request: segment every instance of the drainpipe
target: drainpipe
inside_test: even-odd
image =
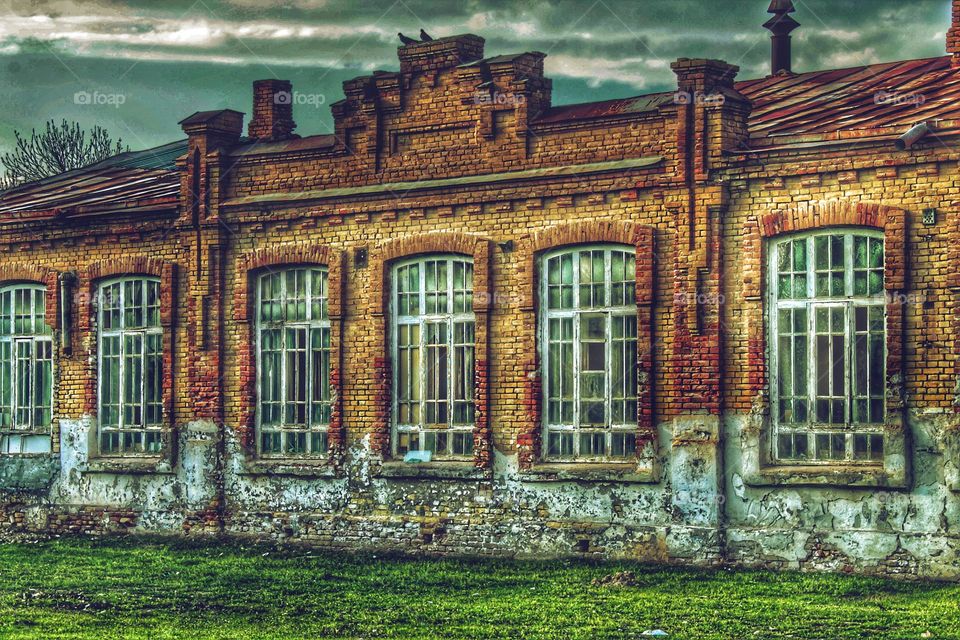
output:
[[[76,280],[76,275],[72,272],[64,272],[59,275],[59,313],[60,339],[63,355],[68,356],[72,355],[72,343],[71,339],[72,333],[70,308],[73,286]]]
[[[904,150],[909,149],[919,142],[933,131],[928,122],[923,122],[912,127],[905,133],[896,140],[895,145],[898,150]]]

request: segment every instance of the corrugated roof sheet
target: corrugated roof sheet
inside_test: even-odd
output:
[[[180,185],[179,176],[176,170],[176,159],[186,153],[188,141],[184,140],[147,150],[123,153],[95,164],[13,189],[0,194],[0,216],[13,218],[51,216],[62,210],[71,210],[78,212],[160,206],[167,200],[176,206]]]
[[[753,136],[801,135],[894,127],[906,129],[915,123],[936,119],[952,120],[960,117],[960,74],[952,68],[950,56],[790,75],[781,75],[737,83],[736,88],[753,102],[749,128]]]
[[[752,101],[753,106],[750,118],[751,136],[793,136],[895,127],[906,129],[917,122],[936,119],[950,120],[960,118],[960,72],[951,68],[950,56],[832,70],[779,75],[736,83],[735,88]],[[652,111],[672,101],[674,93],[662,93],[608,101],[552,107],[535,122],[545,124],[600,118]]]

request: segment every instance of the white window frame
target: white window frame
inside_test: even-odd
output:
[[[101,456],[120,457],[130,457],[155,456],[161,453],[164,416],[164,328],[160,320],[162,312],[161,307],[162,284],[160,278],[153,276],[126,276],[100,281],[97,287],[96,321],[97,329],[98,449]],[[117,425],[104,425],[104,391],[106,383],[104,372],[104,340],[119,337],[117,405]],[[135,423],[126,423],[126,374],[127,362],[133,354],[127,352],[127,338],[140,338],[139,356],[141,370],[139,395],[141,410],[141,419]],[[159,395],[152,404],[159,404],[159,421],[148,423],[147,378],[148,340],[151,336],[159,340],[159,366],[157,372],[160,385]],[[142,310],[144,317],[143,326],[127,328],[126,318],[128,306],[126,298],[127,283],[141,282],[143,286],[143,297]],[[119,284],[119,325],[106,328],[103,320],[106,309],[106,298],[108,289]],[[150,325],[148,319],[151,307],[147,305],[149,284],[155,284],[157,288],[156,325]],[[117,447],[107,450],[103,445],[105,435],[118,434]],[[140,440],[143,446],[140,450],[125,443],[127,437]]]
[[[446,434],[446,445],[443,451],[432,450],[434,459],[458,460],[473,460],[473,440],[476,418],[475,392],[476,346],[476,315],[474,309],[474,277],[472,257],[458,254],[430,254],[399,261],[393,264],[390,273],[391,294],[390,299],[392,374],[391,446],[393,456],[401,455],[400,438],[417,439],[418,447],[409,446],[409,451],[423,450],[426,438]],[[447,421],[445,425],[426,425],[425,420],[427,398],[427,325],[434,325],[445,323],[447,334],[447,365],[446,386]],[[399,329],[401,325],[416,326],[419,331],[419,420],[415,423],[400,423],[400,378]],[[473,421],[469,424],[455,424],[454,417],[454,361],[457,347],[470,349],[472,366],[465,373],[469,379],[461,381],[470,388],[470,399],[458,401],[472,406]],[[426,263],[439,261],[446,263],[448,271],[446,292],[447,298],[447,312],[427,314],[426,309]],[[398,274],[403,268],[419,264],[417,297],[419,306],[417,314],[399,315],[400,306],[399,301],[400,292]],[[454,287],[454,262],[470,266],[470,281],[467,289],[459,290]],[[457,343],[455,336],[455,326],[464,323],[472,325],[473,343]],[[470,302],[469,311],[455,312],[455,296],[457,292],[465,294]],[[454,452],[458,442],[461,453]]]
[[[258,455],[265,458],[324,457],[329,453],[329,420],[313,423],[315,381],[312,363],[314,331],[326,332],[328,345],[326,352],[328,377],[333,365],[332,325],[329,316],[329,268],[321,265],[290,265],[265,271],[256,276],[256,304],[255,308],[256,344],[256,383],[257,391],[256,408],[257,448]],[[288,399],[287,390],[291,373],[288,368],[286,335],[288,329],[303,330],[306,334],[305,350],[306,354],[305,411],[305,424],[286,423]],[[263,362],[263,333],[276,330],[280,332],[280,395],[279,406],[280,420],[278,424],[264,427],[263,388],[265,369]],[[299,272],[304,276],[306,319],[288,320],[285,316],[288,302],[287,287],[287,273]],[[267,278],[279,278],[280,286],[278,302],[281,306],[281,320],[266,322],[263,318],[263,284]],[[263,439],[266,432],[276,434],[280,441],[279,451],[265,451]],[[288,447],[291,437],[300,435],[304,436],[304,451],[291,452]],[[321,403],[328,405],[327,415],[332,414],[334,398],[330,377],[326,380],[329,400]],[[313,284],[317,273],[323,276],[320,295],[314,297]],[[318,318],[314,312],[314,303],[322,307]],[[315,436],[320,445],[313,443]]]
[[[623,462],[635,458],[638,415],[620,425],[612,425],[613,381],[612,369],[614,340],[612,328],[613,318],[633,318],[635,329],[640,332],[636,300],[636,284],[634,271],[632,303],[591,307],[581,307],[579,266],[580,254],[587,251],[604,251],[604,294],[606,300],[612,301],[612,252],[626,253],[636,261],[636,247],[612,243],[565,246],[545,253],[539,259],[539,281],[538,339],[542,376],[542,434],[541,457],[548,462]],[[581,357],[581,315],[605,315],[605,362],[604,397],[605,427],[582,426],[580,417]],[[572,319],[572,325],[572,424],[551,424],[549,407],[550,361],[550,320]],[[570,253],[573,261],[572,307],[568,309],[550,309],[548,304],[549,288],[549,264],[550,260]],[[581,455],[580,435],[588,432],[604,436],[604,455]],[[550,454],[550,436],[552,432],[572,435],[572,451],[568,454]],[[613,435],[626,439],[633,439],[633,452],[613,456]],[[638,376],[639,335],[634,335],[636,350],[633,360],[634,376]],[[639,378],[633,399],[639,412]]]
[[[808,465],[831,465],[842,464],[883,465],[882,455],[871,457],[869,451],[886,445],[883,438],[886,409],[884,396],[883,421],[857,422],[853,420],[855,393],[856,323],[856,309],[866,308],[869,327],[871,309],[881,308],[884,322],[882,359],[884,370],[879,373],[885,385],[888,330],[885,283],[881,282],[881,292],[856,296],[854,287],[855,269],[855,263],[854,238],[861,237],[880,242],[885,252],[883,232],[872,229],[841,227],[787,235],[771,240],[769,246],[767,299],[769,380],[772,434],[769,445],[771,458],[781,464]],[[817,351],[815,341],[818,334],[816,309],[844,309],[844,423],[822,423],[816,420],[817,378]],[[806,309],[807,325],[804,335],[807,341],[806,380],[807,421],[802,423],[782,423],[780,415],[780,311]],[[816,292],[816,238],[842,236],[844,240],[844,261],[843,294],[817,297]],[[779,272],[779,252],[798,240],[806,243],[806,272]],[[779,298],[780,276],[787,273],[804,276],[806,280],[806,298]],[[780,438],[791,434],[806,440],[806,457],[785,456],[780,453]],[[838,450],[842,436],[843,456],[819,457],[818,438],[831,438],[830,448]],[[867,458],[856,458],[854,450],[856,436],[866,439]],[[878,373],[870,369],[868,373],[868,394],[870,379]],[[882,272],[882,268],[874,267],[874,271]]]
[[[55,362],[51,327],[45,322],[46,300],[46,286],[33,283],[15,283],[0,287],[0,297],[10,295],[10,309],[9,324],[0,334],[0,354],[9,349],[8,376],[0,369],[0,382],[5,388],[2,392],[9,394],[10,406],[10,425],[0,427],[0,454],[17,453],[36,450],[38,436],[46,436],[41,448],[49,451],[49,435],[53,419]],[[21,381],[18,350],[21,345],[29,345],[29,353],[26,366],[30,373],[27,390],[28,399],[25,406],[21,406],[19,389]],[[38,406],[35,390],[38,361],[49,361],[48,385],[45,393],[48,405]],[[16,296],[29,291],[29,330],[16,331]],[[48,419],[37,422],[37,412],[47,410]],[[26,412],[26,421],[19,421],[20,415]],[[37,358],[41,350],[46,354],[46,358]]]

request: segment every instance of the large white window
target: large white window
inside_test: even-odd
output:
[[[544,386],[544,409],[545,425],[544,454],[547,459],[586,460],[634,457],[638,416],[637,388],[637,310],[635,292],[635,251],[628,247],[599,245],[560,250],[543,255],[541,266],[540,338]]]
[[[320,267],[298,267],[265,273],[259,277],[257,306],[258,374],[259,385],[257,413],[260,437],[260,453],[265,456],[324,456],[328,450],[328,431],[332,412],[331,365],[331,328],[328,310],[328,270]]]
[[[473,264],[470,258],[449,256],[431,256],[399,263],[393,267],[392,294],[394,385],[394,451],[398,456],[413,451],[430,450],[436,458],[470,458],[473,453],[475,350],[475,318],[473,310]]]
[[[775,427],[774,456],[789,462],[882,461],[884,448],[886,341],[884,277],[884,242],[881,233],[863,230],[835,230],[788,237],[772,244],[770,267],[770,314],[771,392]]]
[[[45,288],[39,285],[19,284],[0,288],[0,453],[38,453],[50,451],[49,429],[52,421],[52,395],[53,383],[52,360],[52,331],[45,321]]]
[[[161,436],[163,424],[163,329],[160,322],[160,279],[148,277],[125,277],[103,282],[98,289],[99,419],[100,453],[107,455],[130,455],[155,454],[161,452]]]

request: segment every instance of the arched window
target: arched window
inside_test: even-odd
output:
[[[52,329],[45,321],[45,286],[31,284],[17,284],[0,288],[0,453],[27,453],[49,451],[49,435],[42,439],[30,435],[49,431],[52,421],[52,395],[53,383],[52,360]]]
[[[392,332],[394,372],[393,398],[394,454],[402,456],[411,451],[430,451],[436,458],[470,458],[473,454],[473,431],[475,419],[475,318],[473,308],[473,264],[471,258],[456,256],[430,256],[396,263],[392,270]]]
[[[868,230],[828,230],[773,240],[769,266],[771,379],[771,391],[775,430],[774,457],[783,461],[804,463],[840,461],[882,462],[884,449],[886,338],[884,271],[884,240],[881,233]]]
[[[635,286],[635,249],[614,244],[568,248],[544,254],[541,264],[540,334],[545,426],[544,453],[546,459],[584,460],[634,457],[638,419],[637,381],[637,312]]]
[[[257,412],[261,456],[325,456],[328,451],[328,436],[332,407],[331,368],[331,327],[328,309],[328,270],[324,267],[296,267],[270,271],[259,276],[257,304],[258,402]]]
[[[100,453],[106,455],[125,455],[160,454],[162,445],[163,411],[163,329],[160,322],[160,282],[159,278],[135,276],[108,280],[100,284],[98,291],[98,367],[99,399],[98,408]]]

